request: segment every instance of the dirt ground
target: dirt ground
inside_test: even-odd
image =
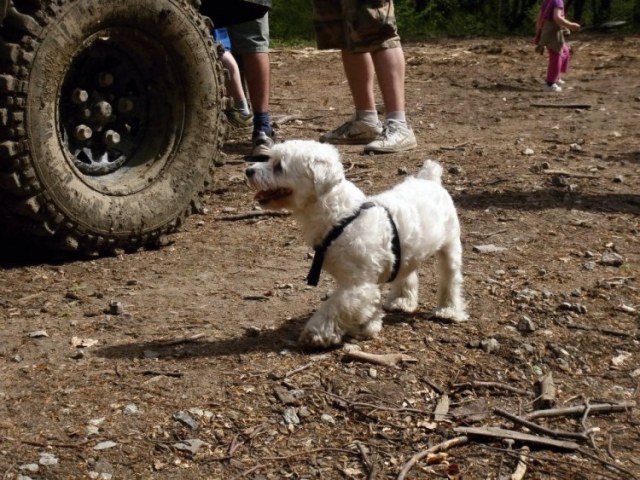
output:
[[[640,38],[575,36],[573,65],[561,95],[542,91],[546,59],[535,54],[525,39],[440,41],[406,46],[408,114],[420,146],[407,154],[361,156],[361,146],[340,147],[349,179],[374,194],[415,172],[427,157],[441,161],[445,169],[444,182],[456,201],[463,230],[466,294],[472,321],[454,326],[431,317],[436,287],[432,261],[421,268],[421,302],[417,314],[389,314],[379,338],[358,343],[363,351],[379,354],[402,353],[407,361],[391,367],[347,359],[345,349],[307,353],[296,347],[297,334],[332,285],[326,273],[317,289],[305,286],[311,249],[303,244],[298,228],[287,215],[237,216],[257,212],[253,196],[243,181],[245,142],[228,143],[224,164],[217,168],[215,188],[205,197],[206,213],[191,217],[165,248],[114,257],[80,260],[27,251],[5,239],[0,252],[0,479],[371,479],[420,478],[511,479],[521,454],[527,467],[525,479],[615,479],[640,477],[640,415],[637,407],[640,378]],[[337,52],[274,50],[272,55],[273,113],[281,139],[313,138],[344,121],[352,110]],[[547,408],[576,408],[532,421],[545,430],[506,417],[504,411],[522,417],[543,407],[535,386],[550,372],[557,389]],[[538,436],[510,442],[459,429],[492,427]],[[425,456],[429,447],[443,454]]]

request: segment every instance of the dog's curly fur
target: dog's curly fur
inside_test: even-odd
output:
[[[428,159],[415,177],[410,177],[390,190],[369,198],[345,177],[339,154],[334,146],[306,140],[291,140],[274,146],[269,162],[252,164],[245,172],[248,184],[256,191],[256,199],[267,208],[290,210],[302,229],[306,243],[313,247],[320,245],[327,234],[339,221],[355,212],[366,200],[381,206],[364,210],[327,249],[323,268],[335,278],[337,287],[312,316],[300,336],[300,343],[310,347],[327,347],[340,344],[346,335],[359,339],[374,337],[382,329],[381,287],[392,273],[395,257],[392,249],[393,229],[385,207],[396,223],[401,246],[401,260],[397,276],[390,284],[390,292],[384,304],[386,310],[412,312],[418,307],[418,278],[417,269],[422,261],[431,256],[438,258],[439,283],[436,315],[457,322],[468,320],[462,293],[462,255],[459,220],[451,197],[441,184],[442,166]]]

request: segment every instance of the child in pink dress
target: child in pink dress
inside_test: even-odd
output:
[[[564,83],[561,79],[561,73],[567,72],[570,55],[570,50],[564,39],[564,30],[576,31],[581,28],[579,24],[565,19],[564,12],[564,0],[543,0],[541,10],[537,20],[535,44],[540,53],[545,46],[549,56],[546,80],[546,90],[559,93],[562,89],[559,84]]]

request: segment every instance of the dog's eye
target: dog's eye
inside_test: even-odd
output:
[[[279,174],[283,173],[283,168],[281,163],[279,162],[273,166],[273,171],[275,174]]]

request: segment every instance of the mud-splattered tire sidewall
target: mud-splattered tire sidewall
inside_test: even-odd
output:
[[[38,192],[38,214],[56,239],[68,247],[99,250],[104,247],[134,247],[153,243],[160,235],[176,230],[210,180],[212,162],[219,153],[222,137],[222,79],[214,45],[203,21],[186,2],[167,0],[132,1],[112,0],[76,0],[61,3],[38,39],[27,82],[25,119],[27,168],[33,169],[35,186],[29,190]],[[87,175],[77,168],[67,147],[59,105],[61,92],[71,64],[94,42],[106,40],[130,56],[148,85],[150,101],[162,106],[151,110],[149,129],[130,160],[115,172],[100,176]]]

